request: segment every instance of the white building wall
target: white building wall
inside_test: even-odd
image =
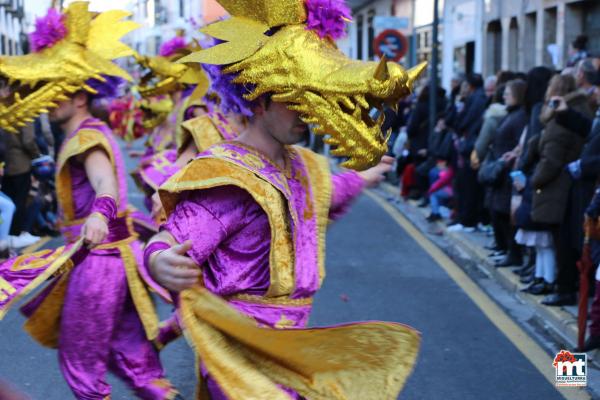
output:
[[[458,70],[457,63],[455,59],[455,49],[463,46],[470,41],[475,43],[474,53],[473,72],[481,73],[483,65],[483,14],[484,4],[483,0],[446,0],[443,14],[444,28],[444,39],[442,43],[442,75],[441,80],[442,86],[448,90],[450,87],[450,82],[453,76],[458,72],[465,72]]]

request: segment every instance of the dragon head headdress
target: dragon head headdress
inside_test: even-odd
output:
[[[183,89],[189,86],[196,86],[194,97],[203,97],[208,89],[209,83],[205,73],[200,66],[191,65],[187,65],[176,63],[177,60],[199,49],[195,43],[186,44],[181,37],[178,36],[164,43],[158,56],[146,56],[136,55],[136,59],[139,65],[144,69],[144,73],[138,85],[138,91],[143,98],[147,98],[170,94]]]
[[[118,10],[107,11],[99,14],[88,11],[88,2],[73,2],[62,14],[51,8],[47,16],[37,21],[36,30],[31,37],[33,53],[21,56],[8,56],[0,57],[0,76],[7,80],[11,88],[11,95],[0,104],[0,128],[13,132],[42,113],[57,106],[57,102],[68,99],[68,95],[84,89],[93,95],[98,95],[98,83],[107,82],[107,77],[116,77],[131,81],[129,74],[112,61],[118,58],[133,55],[135,51],[120,41],[121,37],[139,26],[135,22],[124,20],[130,13]]]
[[[344,166],[355,169],[364,169],[377,163],[387,150],[387,139],[382,133],[380,127],[383,121],[382,110],[385,105],[395,107],[399,100],[411,92],[414,81],[425,67],[425,63],[407,71],[397,64],[383,60],[379,62],[363,62],[350,59],[337,49],[333,41],[344,31],[344,20],[349,18],[349,12],[341,0],[219,0],[220,4],[231,14],[232,18],[204,27],[203,32],[224,42],[213,47],[196,52],[179,60],[182,63],[201,63],[223,65],[223,73],[234,75],[233,82],[247,88],[245,100],[254,100],[265,94],[270,94],[273,101],[288,103],[289,108],[298,111],[305,122],[314,124],[316,133],[330,135],[327,141],[336,147],[332,154],[348,158]],[[373,110],[379,110],[381,116],[373,119]]]
[[[199,49],[196,42],[186,43],[183,37],[177,36],[162,45],[158,56],[143,56],[136,54],[136,59],[139,65],[143,70],[143,74],[136,88],[142,98],[138,104],[143,112],[143,127],[149,131],[164,122],[175,106],[174,102],[167,96],[171,94],[193,88],[189,101],[202,103],[209,86],[209,80],[200,65],[186,65],[175,62],[179,59]]]

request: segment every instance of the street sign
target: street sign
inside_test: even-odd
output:
[[[373,25],[376,30],[380,30],[393,29],[398,30],[409,29],[409,18],[405,17],[376,16],[373,21]]]
[[[382,32],[375,38],[373,46],[376,54],[382,59],[384,55],[388,60],[398,62],[408,52],[408,40],[400,31],[389,29]]]

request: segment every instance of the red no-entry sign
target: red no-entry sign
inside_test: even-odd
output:
[[[387,29],[380,33],[374,40],[374,49],[376,54],[381,58],[384,56],[389,60],[397,62],[408,52],[408,40],[401,32],[391,29]]]

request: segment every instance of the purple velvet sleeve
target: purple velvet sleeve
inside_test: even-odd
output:
[[[346,171],[332,176],[332,197],[329,217],[331,220],[335,220],[339,218],[347,212],[354,199],[359,196],[364,188],[364,180],[357,172],[351,171]]]
[[[149,263],[151,255],[159,251],[165,250],[171,248],[170,244],[169,244],[165,242],[156,241],[149,244],[148,245],[144,250],[144,266],[149,272],[150,268],[150,263]]]
[[[247,218],[245,205],[250,197],[244,190],[230,186],[209,189],[186,193],[163,227],[167,231],[180,243],[190,240],[192,241],[192,247],[189,254],[197,264],[202,265],[221,243],[233,232],[237,231],[245,222]]]
[[[103,216],[109,222],[113,220],[117,217],[117,205],[115,199],[110,196],[97,196],[92,206],[91,214],[97,213]]]
[[[150,265],[149,263],[151,255],[159,251],[165,250],[171,247],[169,243],[163,242],[158,241],[150,243],[144,250],[143,257],[143,264],[140,269],[140,275],[146,283],[146,284],[163,297],[166,301],[173,301],[173,296],[169,294],[167,290],[157,283],[154,278],[150,273]]]

